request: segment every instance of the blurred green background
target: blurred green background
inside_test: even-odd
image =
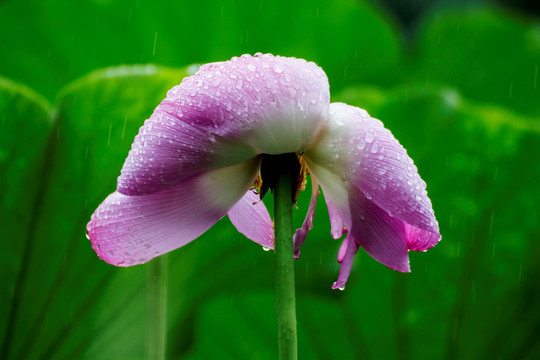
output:
[[[265,52],[314,60],[328,73],[333,101],[343,101],[364,108],[383,122],[409,151],[427,185],[443,235],[442,243],[425,253],[411,253],[412,274],[395,273],[359,251],[345,292],[330,290],[339,270],[336,258],[340,242],[331,240],[325,204],[320,197],[315,222],[296,264],[299,356],[304,359],[540,359],[540,229],[538,215],[540,164],[540,24],[537,3],[524,1],[500,3],[335,0],[265,1],[232,0],[190,1],[110,0],[3,0],[0,5],[0,359],[145,359],[147,310],[146,283],[148,265],[117,269],[99,260],[85,237],[85,225],[94,209],[115,188],[116,178],[138,129],[171,87],[191,71],[190,64],[225,60],[246,53]],[[169,255],[168,359],[276,359],[277,349],[274,294],[273,254],[243,238],[225,217],[201,238]],[[294,221],[299,226],[307,209],[309,194],[303,193]]]

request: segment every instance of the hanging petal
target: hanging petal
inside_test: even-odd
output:
[[[390,216],[396,218],[417,229],[408,231],[409,246],[411,250],[430,248],[436,244],[440,238],[438,225],[433,212],[431,202],[427,195],[425,182],[421,179],[415,166],[405,150],[379,120],[371,118],[364,110],[341,103],[335,103],[330,106],[328,126],[319,140],[305,155],[306,160],[315,162],[337,176],[338,181],[352,187],[363,194]]]
[[[331,228],[331,234],[334,239],[340,239],[343,234],[347,232],[345,228],[342,220],[334,206],[329,198],[330,197],[325,197],[325,201],[327,206],[328,212]]]
[[[346,240],[349,244],[353,240],[377,261],[397,271],[406,272],[410,271],[408,258],[407,235],[405,228],[405,223],[398,219],[390,216],[362,193],[355,189],[351,184],[345,183],[336,175],[313,163],[307,163],[313,175],[317,177],[325,196],[335,205],[335,209],[347,229],[348,233]],[[346,253],[341,250],[338,260],[343,260]]]
[[[146,262],[157,256],[173,250],[190,242],[202,234],[229,211],[242,197],[255,179],[260,165],[260,158],[254,158],[249,162],[209,172],[186,180],[169,189],[143,196],[126,196],[116,192],[110,195],[99,207],[93,215],[87,227],[87,233],[94,249],[100,257],[107,262],[119,266],[128,266]]]
[[[338,262],[342,264],[340,268],[339,276],[337,281],[332,284],[332,289],[337,289],[344,290],[347,281],[352,267],[352,263],[355,255],[359,247],[359,245],[350,234],[344,240],[340,248],[338,256]]]
[[[293,236],[294,250],[294,256],[296,260],[300,254],[300,248],[304,242],[306,238],[308,231],[313,228],[313,222],[315,211],[316,204],[319,193],[319,185],[316,180],[313,176],[311,179],[312,187],[312,194],[308,211],[304,220],[302,227],[296,230]]]
[[[228,213],[229,219],[239,232],[251,240],[266,248],[274,249],[274,239],[273,222],[264,204],[253,190],[249,190],[234,206]]]

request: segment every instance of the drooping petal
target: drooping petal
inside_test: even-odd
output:
[[[340,248],[338,256],[338,262],[342,264],[340,270],[339,276],[337,281],[332,284],[332,289],[339,289],[344,290],[347,281],[352,267],[352,263],[355,255],[359,247],[359,245],[350,234],[344,240]]]
[[[433,212],[431,202],[427,195],[425,182],[421,179],[415,166],[405,150],[379,120],[371,118],[364,110],[341,103],[335,103],[330,106],[328,126],[318,142],[305,155],[306,159],[324,165],[344,183],[363,193],[367,199],[373,202],[390,216],[398,219],[419,230],[408,230],[408,243],[411,250],[426,249],[435,245],[440,238],[438,225]]]
[[[229,219],[239,232],[251,240],[267,248],[274,249],[274,239],[273,222],[264,204],[253,190],[249,190],[234,206],[228,213]]]
[[[260,165],[260,158],[255,158],[247,162],[202,174],[188,179],[168,189],[148,195],[138,196],[127,196],[116,192],[110,195],[99,207],[93,215],[87,227],[87,233],[94,249],[103,260],[118,266],[128,266],[146,262],[153,258],[182,246],[197,238],[228,212],[242,197],[253,183]]]
[[[299,59],[268,55],[244,56],[225,62],[203,65],[195,75],[183,79],[181,84],[171,89],[150,119],[145,124],[138,135],[118,181],[118,192],[129,195],[141,195],[165,189],[199,172],[236,164],[251,158],[255,153],[277,154],[302,151],[311,144],[326,121],[329,104],[329,84],[325,73],[316,64]]]
[[[351,264],[344,259],[352,259],[349,248],[354,249],[351,242],[359,245],[376,260],[397,271],[406,272],[410,271],[408,257],[407,236],[404,223],[400,220],[390,216],[351,184],[343,182],[337,175],[314,163],[308,163],[312,176],[316,176],[323,190],[325,198],[329,198],[347,230],[347,236],[338,256],[338,261],[342,262],[344,269],[340,274],[340,279],[336,287],[343,287],[349,272]]]
[[[394,218],[390,216],[373,202],[368,199],[361,193],[351,191],[349,201],[349,211],[353,214],[348,236],[352,237],[365,250],[376,260],[385,265],[395,270],[402,272],[410,272],[407,241],[404,223],[398,219]]]
[[[350,270],[351,253],[357,251],[351,246],[352,242],[363,247],[373,258],[391,268],[403,272],[409,272],[408,250],[425,250],[435,245],[440,238],[438,225],[435,219],[430,201],[425,190],[425,184],[419,176],[416,168],[403,148],[381,122],[370,117],[364,110],[343,104],[331,104],[328,124],[317,142],[303,155],[313,176],[319,181],[329,205],[333,234],[338,235],[342,223],[348,234],[338,257],[342,264],[342,271],[334,287],[343,287]]]
[[[308,211],[304,220],[302,227],[296,230],[293,236],[294,250],[294,256],[296,260],[300,254],[300,249],[306,238],[308,231],[313,228],[313,222],[315,211],[316,204],[319,193],[319,185],[316,180],[313,176],[311,179],[312,189],[312,194],[310,202]]]
[[[334,239],[339,239],[346,231],[342,220],[329,197],[325,197],[325,201],[327,206],[328,212],[331,228],[331,234]]]

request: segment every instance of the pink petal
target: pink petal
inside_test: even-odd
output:
[[[408,249],[414,251],[426,251],[431,248],[436,244],[437,244],[441,237],[439,233],[435,232],[425,231],[405,223],[405,228],[407,239]]]
[[[148,194],[169,188],[190,177],[204,172],[241,163],[256,155],[252,148],[235,140],[228,139],[215,135],[204,129],[199,129],[164,111],[162,106],[159,106],[141,129],[135,139],[130,152],[123,166],[118,182],[117,192],[127,195],[141,195]]]
[[[351,184],[344,183],[339,177],[316,164],[307,162],[313,176],[317,176],[323,190],[325,198],[329,198],[331,203],[335,205],[335,210],[348,232],[338,256],[338,261],[342,263],[342,270],[335,288],[340,288],[344,286],[352,264],[352,256],[360,245],[376,260],[397,271],[406,272],[410,271],[408,258],[407,235],[404,222],[390,216]]]
[[[302,227],[296,230],[293,236],[294,250],[294,256],[296,260],[300,254],[300,248],[304,242],[306,238],[308,231],[313,228],[313,222],[315,211],[316,204],[319,193],[319,185],[316,180],[313,176],[311,179],[312,187],[312,196],[310,202],[309,208],[303,223]]]
[[[403,148],[380,121],[372,118],[363,110],[343,104],[331,104],[328,124],[317,143],[305,152],[304,157],[312,174],[320,183],[326,198],[332,223],[333,236],[338,235],[343,224],[348,233],[337,259],[342,263],[342,270],[334,287],[343,287],[350,271],[353,255],[356,249],[352,244],[362,246],[373,258],[391,268],[403,272],[410,271],[408,256],[408,250],[426,250],[435,245],[440,238],[439,230],[430,201],[425,190],[425,184],[419,176],[416,168]]]
[[[353,214],[350,226],[349,237],[352,237],[368,253],[377,261],[395,270],[402,272],[410,272],[408,253],[407,240],[404,223],[398,219],[392,217],[379,207],[372,201],[368,199],[362,194],[351,190],[348,209],[342,208],[337,211],[349,211]]]
[[[328,170],[337,175],[342,183],[349,184],[362,193],[390,216],[399,219],[410,226],[419,230],[409,231],[408,241],[410,250],[426,249],[435,245],[440,238],[438,225],[433,212],[431,202],[427,195],[425,182],[421,179],[415,166],[405,150],[379,120],[371,118],[364,110],[344,104],[336,103],[330,106],[328,127],[318,143],[305,156],[320,164],[327,164]]]
[[[351,235],[350,235],[345,238],[339,251],[338,258],[338,262],[342,264],[340,271],[339,276],[337,281],[333,283],[332,288],[337,289],[344,290],[345,286],[351,270],[354,257],[360,245],[355,241]]]
[[[274,249],[274,239],[273,222],[264,204],[253,190],[249,190],[234,206],[228,213],[229,219],[239,232],[251,240],[267,248]]]
[[[334,239],[340,239],[343,234],[347,232],[344,226],[343,221],[337,212],[329,197],[325,197],[325,201],[327,206],[329,218],[331,226],[331,234]]]
[[[329,85],[326,75],[318,66],[301,59],[278,57],[270,55],[244,56],[226,62],[203,65],[195,75],[183,79],[181,84],[171,89],[137,136],[118,182],[118,192],[128,195],[147,194],[168,188],[189,177],[205,171],[240,163],[260,153],[277,154],[302,151],[311,144],[326,121],[329,104]]]
[[[146,262],[157,256],[173,250],[190,242],[202,234],[229,211],[237,201],[241,199],[254,181],[261,161],[256,158],[249,162],[209,172],[186,180],[169,189],[143,196],[126,196],[116,192],[112,194],[98,207],[87,226],[87,233],[94,249],[100,257],[107,262],[119,266],[129,266]]]
[[[239,140],[248,144],[259,153],[276,154],[301,151],[311,144],[320,130],[325,125],[329,104],[329,86],[327,76],[316,64],[300,59],[258,54],[254,56],[244,55],[226,62],[208,64],[201,67],[197,74],[184,79],[180,85],[170,90],[166,98],[161,105],[165,111],[180,116],[180,111],[182,120],[197,127],[222,136]]]

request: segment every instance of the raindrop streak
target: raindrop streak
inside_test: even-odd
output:
[[[538,65],[535,65],[534,76],[533,89],[536,90],[537,88],[538,71]]]
[[[494,216],[494,212],[492,210],[490,218],[489,232],[489,235],[492,235],[493,233]]]
[[[125,116],[124,121],[123,129],[122,131],[121,140],[124,140],[126,127],[127,123],[127,116]]]
[[[112,128],[112,123],[110,123],[108,137],[107,146],[110,147],[111,138]]]
[[[158,32],[155,32],[154,42],[153,47],[153,51],[152,55],[155,56],[156,48],[157,40]]]

